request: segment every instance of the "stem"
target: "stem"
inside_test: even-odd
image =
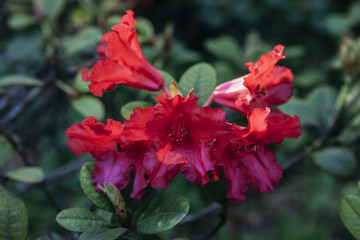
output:
[[[172,98],[173,97],[169,90],[165,85],[164,83],[163,88],[163,89],[166,94],[168,98]]]
[[[204,107],[205,107],[209,106],[212,102],[212,94],[206,101],[203,106]]]

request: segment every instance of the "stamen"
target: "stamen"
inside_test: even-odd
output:
[[[184,140],[185,137],[188,133],[186,123],[183,114],[180,113],[173,123],[171,127],[169,129],[170,132],[169,137],[172,137],[172,140],[178,142]]]

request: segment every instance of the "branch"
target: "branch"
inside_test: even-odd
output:
[[[179,224],[185,224],[193,222],[198,220],[219,210],[223,208],[219,203],[213,203],[211,204],[200,211],[196,213],[192,214],[190,214],[184,218],[182,222]]]

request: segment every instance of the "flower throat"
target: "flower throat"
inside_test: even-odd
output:
[[[169,129],[168,128],[169,133],[169,137],[170,137],[172,141],[174,141],[178,142],[184,140],[185,136],[188,134],[188,130],[186,126],[186,123],[184,119],[183,114],[180,113],[176,120],[173,123]]]

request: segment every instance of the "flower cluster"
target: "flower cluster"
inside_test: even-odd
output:
[[[223,109],[204,106],[200,108],[197,104],[197,98],[192,91],[185,98],[179,95],[169,96],[168,90],[158,96],[156,105],[145,109],[135,108],[130,118],[123,123],[109,119],[106,124],[100,123],[93,116],[73,125],[66,131],[69,149],[77,155],[86,152],[91,153],[96,160],[93,176],[93,182],[99,191],[104,182],[111,182],[121,190],[130,183],[130,172],[134,173],[132,197],[140,198],[143,193],[143,189],[149,185],[154,188],[166,188],[168,183],[179,173],[184,174],[189,181],[203,185],[219,179],[219,169],[221,169],[228,183],[229,190],[227,195],[234,203],[244,200],[249,187],[258,192],[267,192],[272,190],[282,176],[282,166],[277,163],[275,153],[265,145],[273,142],[281,143],[284,138],[296,138],[301,134],[300,123],[297,116],[291,117],[277,110],[271,110],[270,106],[285,103],[291,96],[293,75],[289,69],[275,65],[279,59],[284,58],[283,46],[278,45],[268,54],[263,55],[257,63],[247,63],[250,74],[219,85],[212,94],[212,100],[246,115],[248,120],[248,126],[244,127],[226,122]],[[151,91],[166,90],[162,76],[145,58],[138,43],[132,11],[128,11],[119,24],[112,27],[113,32],[104,35],[97,51],[101,59],[91,69],[90,73],[85,69],[82,74],[84,81],[91,81],[89,88],[94,95],[102,96],[105,91],[114,88],[118,83]]]

